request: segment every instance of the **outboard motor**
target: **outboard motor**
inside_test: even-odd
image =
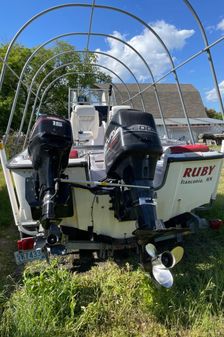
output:
[[[111,196],[112,204],[116,217],[120,220],[137,220],[137,225],[136,236],[141,235],[141,232],[148,233],[152,233],[152,230],[156,228],[156,211],[154,201],[154,197],[153,182],[157,160],[158,160],[162,153],[162,147],[157,132],[153,116],[149,113],[131,109],[121,109],[113,116],[106,131],[105,140],[105,161],[107,177],[122,181],[126,184],[135,185],[136,188],[127,189],[117,188]],[[140,188],[142,187],[148,187],[148,189]]]
[[[72,145],[72,132],[70,122],[63,118],[54,115],[50,116],[45,116],[40,117],[35,124],[31,134],[30,140],[28,148],[28,152],[31,158],[32,164],[34,171],[34,178],[32,178],[37,201],[37,205],[29,198],[28,202],[31,204],[31,210],[35,209],[35,205],[41,209],[41,222],[44,228],[47,229],[55,223],[58,217],[57,210],[56,211],[57,200],[60,204],[60,198],[65,199],[61,203],[66,204],[66,200],[68,199],[69,191],[67,196],[60,196],[60,192],[65,193],[63,188],[58,185],[55,180],[61,177],[64,169],[68,166],[69,153]],[[53,231],[57,231],[56,226]]]

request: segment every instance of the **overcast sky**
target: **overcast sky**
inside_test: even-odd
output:
[[[152,78],[144,63],[132,49],[118,40],[121,39],[141,53],[148,64],[155,78],[160,78],[171,69],[171,63],[162,45],[147,28],[132,18],[117,12],[112,12],[108,10],[96,9],[93,14],[92,32],[99,33],[103,32],[114,37],[92,36],[88,42],[86,35],[82,36],[78,35],[64,38],[68,42],[74,44],[78,50],[88,46],[90,50],[105,52],[114,56],[129,67],[140,82],[151,82]],[[198,27],[188,8],[182,0],[95,0],[96,5],[102,4],[120,8],[142,18],[161,38],[169,50],[175,65],[180,64],[192,55],[198,52],[204,48],[203,40]],[[38,18],[28,28],[23,31],[18,40],[21,43],[29,47],[38,45],[60,34],[76,32],[89,32],[89,19],[91,15],[91,8],[68,7],[62,10],[52,11],[46,15]],[[24,23],[33,16],[44,9],[63,3],[71,3],[71,1],[47,0],[38,1],[22,0],[0,0],[1,19],[0,24],[0,43],[8,43]],[[220,111],[208,62],[206,52],[184,67],[179,69],[178,73],[181,83],[192,83],[200,92],[205,106],[212,107]],[[191,0],[191,3],[196,10],[205,27],[209,42],[211,43],[220,38],[224,33],[224,0]],[[224,94],[224,39],[220,44],[215,46],[212,51],[214,58],[218,80],[222,94]],[[134,82],[134,79],[123,65],[109,57],[105,57],[101,55],[98,62],[107,67],[115,69],[117,74],[126,82]],[[161,82],[174,82],[173,74]],[[77,3],[91,3],[91,1],[81,0]],[[114,81],[118,81],[115,76]]]

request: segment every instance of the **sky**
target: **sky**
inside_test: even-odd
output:
[[[94,10],[91,31],[97,34],[88,38],[86,34],[71,34],[75,32],[86,33],[90,30],[89,21],[91,14],[91,7],[74,6],[52,11],[35,19],[19,36],[17,42],[29,47],[34,47],[60,35],[70,33],[62,39],[74,45],[78,51],[88,47],[90,51],[103,52],[111,55],[121,61],[119,62],[110,57],[98,54],[98,62],[105,67],[115,69],[117,74],[123,81],[132,83],[136,80],[123,64],[132,71],[137,80],[143,83],[150,83],[153,79],[141,58],[131,49],[134,48],[142,55],[150,68],[154,78],[158,80],[171,70],[171,62],[160,42],[155,37],[143,24],[131,17],[115,11],[105,10],[98,8]],[[159,35],[168,49],[173,63],[176,67],[204,48],[204,43],[199,29],[195,20],[183,0],[95,0],[95,4],[116,7],[139,17]],[[0,24],[0,43],[8,43],[22,26],[32,17],[38,13],[51,7],[72,2],[65,0],[19,0],[0,0],[1,19]],[[205,106],[221,111],[214,87],[214,83],[207,58],[207,53],[203,53],[177,70],[180,83],[191,83],[199,90]],[[224,35],[224,0],[190,0],[205,28],[209,44],[213,43]],[[217,78],[221,92],[224,98],[224,40],[212,47],[212,54],[214,61]],[[174,77],[172,73],[160,82],[163,83],[175,83]],[[91,4],[93,0],[81,0],[73,3]],[[102,33],[113,36],[112,38],[96,35]],[[119,82],[118,78],[110,73],[113,77],[114,82]],[[119,42],[121,38],[126,44]],[[46,45],[51,48],[52,43]]]

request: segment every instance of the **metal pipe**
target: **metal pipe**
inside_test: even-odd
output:
[[[64,74],[58,77],[51,82],[49,84],[45,89],[41,97],[41,99],[39,105],[38,111],[40,111],[41,106],[43,103],[45,97],[47,93],[57,80],[59,80],[59,79],[71,74],[77,74],[77,72],[70,72],[65,74]],[[122,97],[119,91],[119,90],[115,84],[111,84],[115,87],[119,94],[122,100]],[[91,74],[88,72],[83,72],[82,75],[83,73],[86,74]],[[70,98],[70,87],[69,89],[69,100]],[[70,111],[68,111],[68,118],[70,115]]]
[[[6,62],[6,67],[11,71],[14,76],[18,79],[20,78],[18,74],[10,67],[12,66],[9,66]],[[27,91],[30,89],[26,82],[22,81],[20,82],[26,87]],[[1,61],[4,63],[4,61],[2,57],[0,56]],[[33,91],[31,92],[35,95],[37,94]]]
[[[54,84],[59,78],[57,78],[53,80],[44,91],[42,97],[46,95],[48,91],[49,91]],[[113,83],[107,83],[113,86],[116,90],[120,98],[120,101],[123,102],[123,98],[118,87]],[[80,73],[75,71],[76,72],[71,72],[68,74],[74,74],[78,74],[78,76],[84,74],[92,74],[88,72],[84,72]],[[73,89],[69,87],[68,102],[70,102],[71,91]],[[68,118],[70,118],[70,108],[68,103]],[[65,74],[63,75],[62,76],[62,77],[65,76],[69,75],[67,74]],[[60,77],[61,79],[61,76]]]
[[[169,51],[163,41],[157,33],[145,22],[141,19],[134,15],[129,12],[114,7],[108,6],[98,5],[94,5],[95,6],[93,7],[107,9],[114,11],[117,11],[131,17],[141,23],[147,28],[149,29],[162,45],[164,48],[167,54],[172,66],[172,72],[174,73],[174,77],[176,81],[177,86],[184,114],[187,120],[188,127],[190,134],[190,136],[193,143],[194,141],[193,136],[190,125],[189,120],[187,116],[186,109],[181,89],[178,78],[171,55],[170,55]],[[42,15],[43,15],[51,11],[66,7],[78,7],[76,6],[83,7],[92,7],[93,5],[85,4],[76,4],[72,3],[74,4],[66,4],[53,7],[43,11],[39,13],[26,22],[16,34],[10,43],[5,56],[5,60],[7,61],[8,56],[12,46],[20,33],[33,21]],[[0,89],[1,89],[4,76],[5,68],[5,63],[3,63],[2,72],[1,70],[0,79]]]
[[[96,33],[92,32],[91,35],[94,36],[100,36],[105,37],[116,40],[130,48],[135,53],[136,53],[143,62],[147,69],[152,79],[152,83],[153,82],[151,86],[153,86],[156,99],[160,115],[163,124],[164,130],[165,135],[168,137],[168,131],[166,125],[164,116],[157,88],[155,79],[150,67],[149,66],[144,57],[138,52],[136,48],[135,48],[130,44],[123,40],[115,36],[108,34],[100,33]],[[76,34],[82,35],[86,35],[86,33],[80,32]],[[139,94],[138,92],[135,96],[131,96],[133,97],[135,97],[139,96]],[[141,95],[143,92],[143,90],[141,90],[140,93]],[[170,74],[172,72],[171,70]]]
[[[52,70],[52,71],[47,74],[40,84],[40,85],[37,91],[37,93],[38,97],[43,84],[48,77],[54,72],[66,66],[74,64],[75,63],[71,62],[67,64],[64,64]],[[36,97],[35,99],[32,110],[31,114],[27,131],[24,143],[24,145],[26,144],[30,130],[33,117],[37,102],[37,101]],[[92,63],[93,66],[96,66],[101,67],[111,72],[112,73],[123,83],[127,90],[129,98],[130,96],[130,92],[127,86],[120,77],[115,72],[108,68],[104,66]]]
[[[127,15],[131,17],[142,24],[144,26],[155,36],[160,43],[164,49],[168,57],[172,67],[172,73],[174,74],[174,78],[176,82],[177,86],[178,92],[180,99],[184,115],[186,119],[190,136],[192,144],[193,142],[194,144],[194,139],[186,109],[183,96],[178,77],[176,70],[174,68],[175,66],[171,55],[166,45],[159,35],[158,35],[153,28],[148,25],[145,21],[134,15],[129,12],[119,9],[107,6],[102,6],[102,8],[109,8]]]
[[[218,39],[209,45],[208,47],[204,48],[200,51],[196,53],[190,57],[188,58],[184,61],[176,66],[175,65],[175,70],[176,70],[182,67],[186,64],[206,51],[207,49],[212,47],[224,40],[224,36],[222,36],[222,37]],[[171,74],[173,70],[171,69],[170,71],[166,73],[161,77],[159,79],[155,80],[155,84],[157,84],[167,77],[167,76]],[[141,93],[143,93],[153,86],[153,83],[141,90]],[[136,94],[131,97],[133,99],[139,95],[137,94]],[[125,103],[125,102],[126,101],[122,102]]]
[[[127,86],[124,82],[120,77],[120,76],[115,73],[115,72],[108,68],[104,66],[97,64],[92,63],[93,66],[95,66],[103,68],[113,73],[122,83],[126,88],[129,98],[130,96],[130,92]],[[42,81],[38,89],[38,92],[40,92],[42,86],[45,81],[51,74],[49,72]],[[40,108],[40,106],[42,103],[42,97],[41,97],[38,109],[37,111],[39,112]],[[33,111],[34,111],[36,107],[37,101],[35,101],[33,107]],[[69,62],[68,64],[63,65],[59,66],[61,67],[69,65]],[[51,72],[52,73],[58,69],[59,67],[55,69]],[[68,72],[66,75],[71,73],[72,72]],[[72,61],[71,64],[74,64]],[[63,75],[65,75],[64,73]],[[133,104],[132,105],[133,107]]]
[[[210,48],[208,47],[209,45],[207,35],[201,20],[195,10],[191,4],[188,0],[183,0],[186,5],[190,11],[198,25],[206,48],[207,55],[210,68],[215,86],[216,93],[217,95],[221,110],[222,118],[224,121],[224,107],[220,91],[218,83],[215,69],[211,52]]]
[[[95,4],[95,0],[93,0],[92,4],[91,13],[89,27],[89,31],[87,37],[87,41],[86,52],[87,50],[86,58],[88,57],[88,53],[90,40],[90,37],[92,29],[93,16]]]
[[[11,50],[15,42],[24,29],[28,26],[34,21],[45,14],[49,13],[49,12],[63,8],[72,7],[81,7],[94,8],[92,7],[103,9],[107,9],[112,11],[116,11],[131,17],[141,23],[153,33],[162,44],[163,42],[161,39],[151,27],[145,22],[141,19],[131,13],[118,8],[110,6],[90,4],[74,3],[67,3],[69,4],[65,4],[54,6],[40,12],[35,15],[30,19],[19,29],[10,42],[7,49],[5,56],[3,65],[0,76],[0,90],[1,92],[2,84],[4,79],[5,67],[5,62],[7,62],[8,57]]]
[[[18,134],[19,135],[21,134],[25,119],[28,107],[31,94],[31,90],[36,79],[36,78],[41,71],[46,65],[46,64],[54,59],[59,56],[72,53],[87,53],[87,51],[81,51],[77,51],[72,49],[72,50],[62,52],[57,54],[45,61],[37,71],[32,78],[32,80],[30,86],[30,90],[28,91],[28,95],[26,101],[20,126]],[[110,57],[114,59],[121,64],[128,70],[135,80],[137,84],[140,93],[141,89],[139,83],[133,72],[131,70],[127,65],[112,55],[103,52],[97,51],[88,51],[94,54],[99,54],[104,55]],[[142,96],[141,94],[142,100],[143,109],[145,112],[145,106],[144,101]]]
[[[74,65],[74,62],[70,62],[66,64],[64,64],[54,69],[46,75],[40,84],[37,93],[38,91],[38,96],[40,91],[41,90],[44,83],[47,78],[53,73],[59,69],[60,69],[69,65]],[[130,92],[127,86],[121,78],[120,76],[115,73],[115,72],[108,68],[104,66],[98,64],[92,63],[90,63],[94,66],[100,67],[105,69],[113,73],[122,83],[125,87],[127,91],[129,98],[130,96]],[[37,101],[36,99],[33,105],[32,113],[33,115],[36,107]],[[42,101],[40,98],[40,102],[42,103]],[[38,110],[39,112],[39,107]],[[68,73],[69,75],[69,72]]]
[[[12,46],[20,33],[33,21],[42,15],[43,15],[51,11],[66,7],[78,7],[76,6],[83,7],[93,7],[107,9],[125,14],[140,22],[141,23],[150,30],[159,41],[162,45],[166,51],[171,63],[173,68],[173,72],[175,76],[175,79],[177,83],[178,88],[178,92],[180,96],[182,107],[187,119],[188,125],[189,130],[191,138],[193,138],[188,118],[186,114],[186,109],[182,95],[181,89],[177,75],[177,74],[174,73],[174,65],[172,58],[166,46],[162,40],[154,30],[142,20],[136,16],[128,12],[114,7],[108,6],[97,5],[79,4],[63,4],[65,5],[61,5],[50,8],[39,13],[26,22],[16,34],[10,43],[5,56],[5,59],[7,62],[7,58]],[[5,63],[3,63],[2,72],[1,70],[0,79],[0,89],[1,89],[4,76],[5,68]]]
[[[7,139],[7,136],[10,129],[17,102],[19,96],[19,92],[21,84],[22,78],[26,68],[38,51],[46,45],[62,37],[64,37],[74,35],[86,35],[89,33],[83,32],[70,32],[72,33],[67,33],[61,34],[44,42],[37,48],[34,51],[30,56],[25,63],[21,72],[19,81],[17,85],[17,87],[12,106],[10,116],[8,122],[7,128],[5,134],[6,134],[5,141],[6,143]],[[98,33],[91,33],[91,35],[95,36],[99,36],[108,37],[112,39],[114,39],[121,42],[129,47],[139,56],[146,66],[152,78],[154,81],[154,77],[146,61],[145,60],[137,50],[129,44],[121,39],[118,38],[108,34]],[[155,91],[156,101],[157,99],[160,115],[163,121],[164,131],[165,129],[165,134],[168,135],[165,123],[165,121],[161,107],[160,101],[158,96],[158,92],[156,87],[157,86],[153,84]],[[144,102],[142,97],[141,92],[140,92],[142,104],[143,104],[143,108],[145,111],[144,106]]]
[[[19,226],[19,209],[13,181],[10,171],[7,167],[7,160],[4,145],[1,141],[0,144],[0,161],[2,165],[3,172],[6,183],[7,188],[11,205],[14,219],[16,225]]]
[[[134,15],[129,12],[122,10],[118,8],[109,6],[99,5],[91,4],[93,5],[85,4],[79,4],[71,3],[69,4],[65,4],[52,7],[38,13],[25,23],[15,35],[11,41],[8,47],[7,51],[5,55],[5,61],[7,61],[10,51],[13,45],[18,37],[25,28],[35,20],[41,16],[55,10],[67,7],[92,7],[111,10],[112,11],[116,11],[131,17],[141,23],[153,33],[153,34],[159,41],[165,49],[170,60],[172,65],[174,66],[171,55],[170,56],[169,51],[162,40],[159,36],[146,22]],[[0,76],[0,89],[1,91],[5,71],[4,62],[3,65]],[[186,115],[186,111],[183,99],[181,100],[184,112]],[[178,83],[177,82],[178,88],[179,86],[178,91],[182,96],[181,89]],[[159,109],[161,108],[160,103],[159,104]],[[162,118],[164,123],[163,115],[162,113]],[[167,131],[165,126],[165,128],[164,127],[166,133]],[[157,97],[157,103],[159,102]],[[174,77],[177,78],[177,75]],[[157,92],[156,90],[156,94],[158,94]]]

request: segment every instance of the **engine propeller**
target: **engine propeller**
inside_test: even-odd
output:
[[[166,251],[160,254],[157,253],[157,249],[156,248],[153,244],[149,243],[145,246],[145,249],[147,253],[151,258],[152,272],[153,277],[158,284],[166,288],[168,288],[172,287],[173,283],[173,278],[172,274],[169,269],[173,268],[177,263],[181,261],[182,258],[184,253],[184,249],[180,246],[175,247],[175,248],[170,251]]]

